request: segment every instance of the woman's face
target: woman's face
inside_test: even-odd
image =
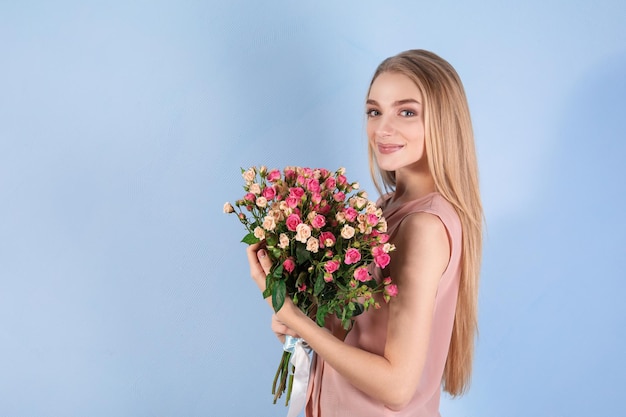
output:
[[[416,167],[424,155],[424,125],[422,96],[418,88],[411,79],[400,73],[384,72],[377,77],[372,84],[366,104],[367,124],[367,135],[379,167],[386,171],[396,171],[405,167]]]

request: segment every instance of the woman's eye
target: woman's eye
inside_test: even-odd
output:
[[[369,109],[366,111],[366,115],[369,117],[375,117],[380,115],[380,112],[378,110],[374,109]]]
[[[402,110],[400,113],[401,116],[407,117],[411,117],[416,115],[416,113],[410,110]]]

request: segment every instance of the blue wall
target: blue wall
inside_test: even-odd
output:
[[[626,3],[618,1],[555,1],[502,2],[493,0],[463,4],[450,1],[383,6],[380,2],[198,1],[16,2],[0,4],[0,416],[284,416],[284,407],[272,405],[269,389],[281,349],[269,329],[270,313],[248,275],[239,223],[221,213],[223,203],[241,196],[239,168],[262,163],[275,168],[291,164],[347,169],[348,176],[372,191],[366,160],[363,99],[374,67],[385,57],[409,48],[429,48],[452,62],[465,82],[477,136],[487,228],[480,306],[480,331],[472,390],[462,399],[442,399],[443,417],[559,416],[626,415],[622,396],[626,318],[623,302],[626,255],[625,185]]]

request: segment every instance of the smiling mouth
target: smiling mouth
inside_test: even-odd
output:
[[[404,145],[392,144],[377,144],[378,149],[381,154],[390,154],[400,150],[404,147]]]

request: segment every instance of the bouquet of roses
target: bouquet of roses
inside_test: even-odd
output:
[[[380,208],[367,199],[366,191],[359,191],[359,183],[347,181],[343,167],[336,171],[296,167],[287,167],[282,171],[261,166],[242,170],[245,195],[233,205],[229,203],[224,204],[224,213],[235,213],[248,232],[241,241],[250,244],[264,240],[273,265],[266,279],[265,297],[271,296],[274,310],[278,311],[289,296],[296,306],[323,326],[328,315],[335,314],[346,330],[350,329],[353,318],[368,309],[381,307],[373,295],[381,292],[385,301],[397,294],[397,288],[388,277],[380,281],[373,278],[369,266],[373,263],[383,270],[390,262],[390,252],[396,248],[388,242],[387,225]],[[290,352],[285,351],[271,389],[275,402],[287,388],[287,405],[293,381],[292,373],[288,382]]]

